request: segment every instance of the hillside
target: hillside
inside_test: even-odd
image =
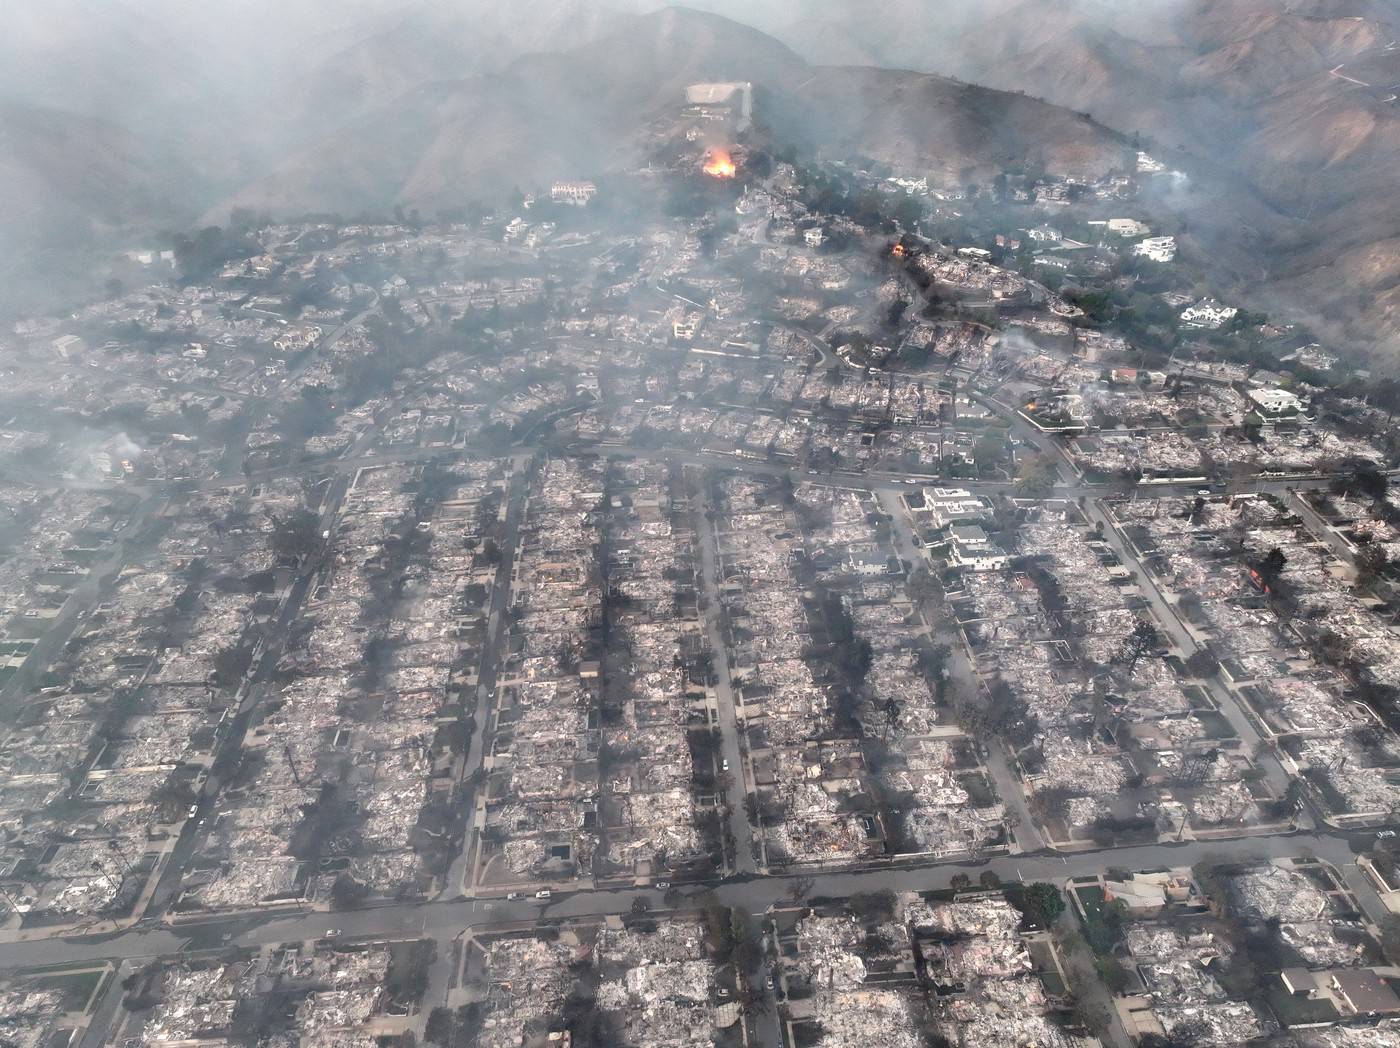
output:
[[[98,260],[93,251],[103,245],[113,245],[123,231],[191,220],[195,211],[181,205],[173,187],[190,184],[190,175],[168,165],[155,163],[142,144],[126,130],[99,119],[0,99],[0,200],[21,205],[0,208],[0,241],[7,249],[0,257],[0,314],[20,306],[49,305],[63,288],[85,286]]]
[[[1365,343],[1400,333],[1400,261],[1392,257],[1400,232],[1400,210],[1389,203],[1400,167],[1400,105],[1389,100],[1400,80],[1400,3],[1395,0],[1155,0],[1127,5],[1075,0],[951,0],[931,20],[915,0],[872,5],[854,0],[821,0],[808,4],[776,4],[755,9],[762,25],[812,62],[841,61],[936,72],[1008,91],[1024,91],[1128,134],[1139,131],[1155,152],[1195,175],[1198,191],[1178,201],[1205,251],[1251,279],[1241,290],[1273,309],[1332,322],[1334,333]],[[698,0],[717,11],[744,10],[735,0]]]
[[[135,138],[120,128],[95,118],[0,100],[0,199],[25,201],[25,208],[0,208],[0,235],[9,243],[27,244],[36,242],[69,243],[160,214],[168,210],[167,182],[179,180],[169,171],[154,167]],[[81,155],[83,163],[72,162]]]
[[[693,0],[721,15],[657,8],[657,0],[344,0],[331,18],[319,4],[251,0],[192,6],[182,0],[51,0],[42,9],[20,5],[0,42],[0,98],[10,99],[0,176],[12,204],[2,229],[13,243],[62,243],[130,221],[167,226],[199,213],[220,222],[234,203],[286,212],[458,204],[559,178],[607,173],[637,158],[637,129],[674,106],[687,82],[736,77],[761,85],[765,119],[780,134],[836,155],[862,154],[949,184],[982,180],[1024,160],[1064,174],[1097,174],[1123,164],[1125,139],[1137,132],[1155,153],[1191,174],[1193,189],[1164,201],[1190,223],[1187,241],[1255,304],[1333,324],[1330,332],[1361,341],[1400,333],[1400,211],[1391,204],[1400,158],[1400,105],[1389,99],[1400,80],[1400,0],[947,0],[933,16],[922,0],[766,0]]]
[[[311,143],[225,203],[280,210],[354,209],[395,203],[428,207],[552,179],[617,170],[637,159],[637,129],[677,105],[686,84],[702,80],[751,79],[771,101],[765,116],[778,133],[842,155],[858,153],[927,172],[952,184],[992,174],[1027,158],[1063,173],[1102,173],[1126,162],[1122,139],[1074,114],[1023,97],[972,87],[934,76],[854,67],[814,67],[769,36],[729,20],[684,9],[670,9],[623,21],[612,33],[567,51],[524,56],[495,73],[421,86]]]
[[[522,55],[554,51],[592,41],[616,26],[620,16],[611,6],[591,0],[522,0],[506,6],[491,0],[459,0],[447,6],[432,0],[420,0],[416,3],[397,5],[318,38],[320,54],[302,73],[300,90],[294,95],[293,124],[325,130],[358,115],[380,108],[430,83],[499,74]]]

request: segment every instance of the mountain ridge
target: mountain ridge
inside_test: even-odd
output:
[[[685,85],[702,80],[750,80],[768,90],[775,105],[765,117],[780,135],[931,171],[953,185],[962,177],[989,177],[1008,164],[1030,157],[1061,173],[1101,173],[1125,164],[1124,140],[1082,117],[1038,101],[918,72],[811,66],[778,40],[727,18],[673,6],[633,20],[608,35],[566,51],[521,56],[496,75],[433,84],[431,100],[418,88],[314,143],[277,170],[245,187],[210,214],[231,206],[311,209],[330,187],[317,156],[402,154],[334,200],[328,211],[392,203],[430,207],[467,188],[481,193],[558,178],[600,173],[637,159],[631,131],[679,104]],[[412,128],[406,139],[375,140],[380,127]]]

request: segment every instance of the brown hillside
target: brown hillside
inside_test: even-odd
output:
[[[299,150],[270,174],[252,183],[214,213],[234,203],[283,211],[319,209],[352,210],[397,202],[430,207],[511,187],[615,169],[634,161],[637,128],[678,104],[686,85],[703,80],[749,79],[767,91],[773,110],[765,115],[779,131],[842,154],[859,153],[909,165],[956,183],[1028,159],[1064,173],[1097,173],[1125,163],[1124,141],[1092,122],[1043,103],[921,74],[810,66],[774,38],[726,19],[685,9],[670,9],[628,21],[616,32],[567,52],[524,56],[497,74],[429,85],[397,99]]]

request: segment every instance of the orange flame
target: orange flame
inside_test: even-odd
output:
[[[706,174],[716,178],[727,179],[735,177],[737,170],[736,166],[729,152],[722,149],[713,149],[707,156],[703,169]]]

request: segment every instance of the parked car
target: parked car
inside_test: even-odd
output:
[[[547,899],[551,898],[552,892],[548,889],[543,889],[535,892],[535,898],[541,900]]]

